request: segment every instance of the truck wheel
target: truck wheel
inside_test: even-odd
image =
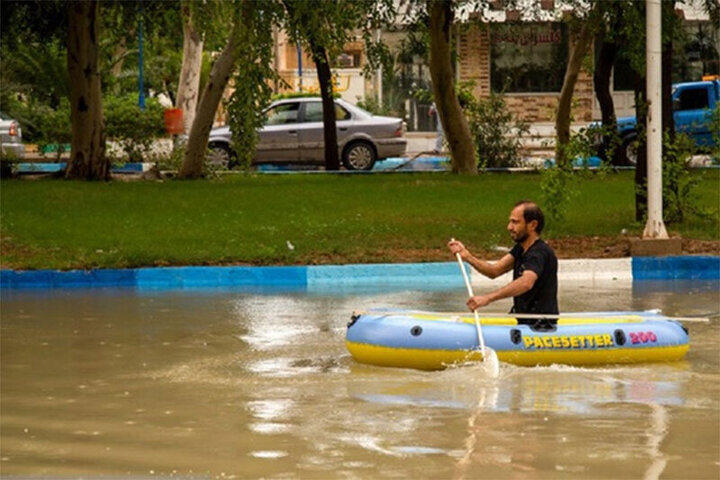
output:
[[[637,134],[630,134],[623,138],[621,147],[620,156],[624,166],[635,166],[637,163]]]
[[[348,145],[345,149],[342,156],[342,161],[345,167],[349,170],[371,170],[375,163],[377,158],[374,147],[370,143],[363,141],[355,141]]]

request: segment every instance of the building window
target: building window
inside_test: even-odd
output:
[[[530,24],[494,24],[491,28],[491,88],[493,92],[516,93],[537,92],[557,92],[561,90],[567,62],[568,44],[565,25],[558,23],[532,23]]]

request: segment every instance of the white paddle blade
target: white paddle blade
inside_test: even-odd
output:
[[[496,351],[490,348],[485,347],[483,354],[483,362],[486,369],[489,375],[493,378],[497,378],[499,375],[499,361]]]

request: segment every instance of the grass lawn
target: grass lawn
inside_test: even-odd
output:
[[[58,180],[3,180],[0,185],[1,268],[51,268],[126,267],[163,265],[240,264],[297,264],[452,260],[444,246],[451,236],[461,240],[477,253],[484,249],[496,258],[495,245],[510,246],[505,224],[512,205],[520,198],[539,199],[540,174],[484,174],[473,178],[441,173],[422,174],[336,175],[231,175],[218,180],[192,181],[83,182]],[[563,223],[549,223],[544,235],[562,256],[596,256],[589,249],[626,240],[619,233],[625,228],[629,235],[639,235],[644,225],[634,222],[633,171],[584,177]],[[684,223],[667,225],[669,231],[687,238],[709,241],[716,246],[720,238],[720,170],[702,172],[703,180],[697,190],[702,207],[712,212],[709,219],[691,218]]]

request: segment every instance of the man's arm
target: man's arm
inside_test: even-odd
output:
[[[507,272],[513,268],[514,262],[514,258],[510,253],[503,256],[499,261],[492,263],[479,259],[470,253],[461,242],[453,240],[447,244],[453,254],[460,253],[461,258],[467,262],[479,272],[488,278],[493,279]]]
[[[468,307],[472,311],[485,306],[495,301],[500,299],[522,295],[531,289],[537,280],[538,276],[533,270],[526,270],[523,275],[514,280],[510,283],[496,290],[485,295],[479,295],[471,297],[467,302]]]
[[[468,252],[464,260],[471,264],[477,271],[489,278],[493,279],[511,270],[514,264],[514,257],[508,253],[496,262],[492,263],[479,259]]]

